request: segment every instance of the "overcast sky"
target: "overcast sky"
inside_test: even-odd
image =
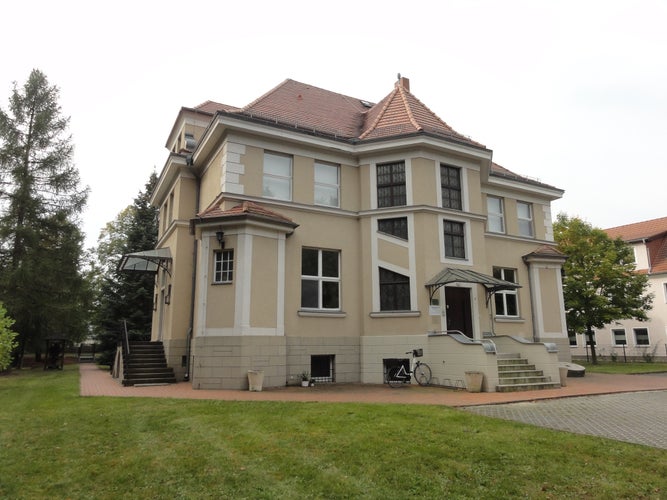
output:
[[[193,107],[208,99],[242,107],[288,78],[377,103],[392,90],[398,72],[411,80],[411,92],[456,130],[488,146],[496,162],[513,171],[565,190],[563,199],[553,203],[553,211],[581,217],[602,228],[667,216],[665,205],[667,158],[663,147],[667,142],[667,1],[651,0],[615,1],[462,0],[458,1],[251,1],[128,1],[100,2],[23,0],[2,6],[0,105],[6,111],[13,81],[23,84],[34,67],[44,71],[50,83],[60,88],[62,113],[71,117],[70,128],[76,149],[74,160],[91,192],[84,220],[87,248],[95,244],[101,228],[134,200],[154,169],[159,173],[167,159],[166,138],[181,106]]]

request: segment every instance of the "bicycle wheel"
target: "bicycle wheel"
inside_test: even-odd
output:
[[[425,363],[419,363],[415,368],[413,374],[418,384],[424,386],[429,384],[432,376],[431,368]]]
[[[388,369],[386,380],[390,387],[395,388],[401,387],[404,383],[403,379],[398,376],[398,372],[401,367],[395,366]]]

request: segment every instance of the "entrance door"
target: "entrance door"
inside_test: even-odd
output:
[[[467,336],[473,338],[472,318],[471,295],[469,288],[445,287],[445,302],[446,310],[447,330],[459,330]]]

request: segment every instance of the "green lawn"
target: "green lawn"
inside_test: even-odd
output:
[[[78,372],[75,364],[58,373],[31,369],[0,378],[0,498],[91,498],[102,499],[167,498],[253,498],[380,498],[667,498],[667,451],[648,447],[536,428],[531,426],[491,419],[444,407],[402,405],[207,401],[104,397],[88,398],[78,397]]]
[[[619,361],[614,362],[606,360],[604,360],[595,365],[589,362],[574,361],[576,363],[585,366],[588,372],[614,374],[636,374],[659,373],[667,372],[667,363],[657,362],[653,362],[649,363],[645,362],[629,362],[627,363]]]

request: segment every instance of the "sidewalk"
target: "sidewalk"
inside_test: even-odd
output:
[[[306,388],[292,386],[266,389],[261,392],[234,390],[195,390],[188,381],[164,386],[124,387],[105,370],[92,363],[81,363],[80,368],[80,396],[140,397],[212,400],[257,401],[338,402],[415,404],[442,405],[456,407],[542,400],[567,397],[642,391],[667,390],[667,373],[647,375],[615,375],[588,373],[583,378],[568,378],[566,387],[556,389],[503,393],[470,393],[465,391],[432,386],[426,387],[411,385],[404,388],[393,389],[385,385],[359,384],[340,384],[322,385]]]

